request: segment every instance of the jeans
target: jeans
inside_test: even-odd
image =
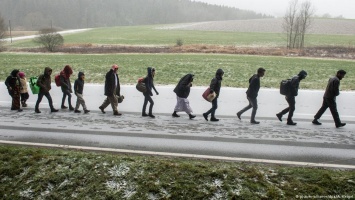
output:
[[[217,96],[212,102],[212,108],[204,114],[208,115],[211,114],[211,118],[215,118],[215,112],[218,107],[218,105],[217,98],[218,100]]]
[[[249,105],[244,108],[238,112],[240,115],[243,114],[243,113],[251,108],[253,108],[252,111],[251,117],[251,121],[255,121],[256,112],[258,108],[257,99],[258,98],[254,98],[248,97],[247,98],[249,102]]]
[[[72,107],[71,102],[71,98],[72,96],[69,90],[63,90],[62,105],[63,107],[65,103],[66,96],[68,96],[68,101],[69,107]]]
[[[36,111],[37,110],[39,109],[39,105],[42,100],[43,96],[44,96],[48,99],[49,105],[51,109],[54,109],[53,104],[53,102],[51,96],[49,92],[41,92],[43,91],[39,92],[37,101],[35,107]]]
[[[150,103],[149,112],[150,116],[152,114],[152,110],[154,105],[154,102],[149,94],[143,96],[146,98],[144,98],[144,102],[142,112],[142,114],[146,113],[145,110],[146,112],[146,107],[148,102]]]

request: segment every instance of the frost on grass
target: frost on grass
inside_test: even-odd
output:
[[[125,181],[107,181],[105,184],[108,189],[112,191],[119,191],[124,188],[127,184],[127,182]]]
[[[27,167],[25,169],[24,167],[22,174],[21,172],[20,177],[26,176],[28,173],[30,169],[31,168]]]
[[[123,194],[124,196],[123,197],[127,199],[129,199],[135,194],[137,189],[136,190],[136,186],[129,185],[124,189]]]
[[[123,164],[121,164],[118,166],[116,165],[108,171],[111,177],[120,177],[124,176],[128,173],[130,169],[127,165]]]
[[[28,189],[20,192],[20,196],[27,199],[33,199],[33,192],[31,188]]]

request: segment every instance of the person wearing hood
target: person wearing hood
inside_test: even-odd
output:
[[[303,70],[301,70],[298,75],[294,76],[291,80],[290,88],[288,93],[289,94],[285,95],[285,98],[288,103],[289,107],[286,108],[280,112],[276,114],[277,118],[281,121],[282,121],[282,116],[287,113],[289,113],[288,116],[287,121],[287,125],[295,125],[298,123],[293,122],[292,118],[295,110],[295,104],[296,104],[295,100],[295,96],[299,95],[298,94],[299,87],[300,81],[306,78],[307,74],[307,72]]]
[[[122,115],[122,114],[118,112],[118,101],[117,96],[120,96],[120,84],[119,77],[117,73],[119,66],[115,64],[111,67],[110,71],[107,72],[105,78],[105,91],[104,95],[107,96],[107,97],[99,108],[103,114],[104,113],[105,113],[104,109],[109,105],[111,104],[113,111],[113,115],[119,116]]]
[[[20,90],[21,100],[22,107],[27,107],[26,101],[28,100],[29,96],[27,84],[27,81],[26,76],[24,72],[19,72],[19,76],[22,87]]]
[[[340,79],[341,81],[344,77],[346,73],[347,72],[343,70],[339,70],[335,76],[329,79],[328,84],[323,97],[323,103],[321,107],[314,117],[314,120],[311,122],[316,125],[320,125],[322,124],[318,121],[327,109],[329,108],[335,123],[336,128],[342,127],[346,125],[346,123],[342,123],[340,119],[339,114],[337,110],[336,98],[340,93],[339,89],[340,83]]]
[[[21,83],[19,76],[19,70],[16,69],[11,72],[10,77],[9,75],[5,81],[5,84],[8,90],[9,95],[12,97],[12,101],[11,110],[18,110],[20,113],[22,110],[20,107],[20,89],[22,88]]]
[[[79,113],[82,111],[78,110],[80,106],[81,104],[83,108],[85,114],[90,112],[91,111],[87,109],[84,98],[83,97],[84,82],[85,78],[85,74],[83,72],[79,72],[78,75],[78,79],[75,80],[74,85],[74,90],[76,97],[77,95],[77,99],[76,106],[74,111],[75,113]]]
[[[44,73],[39,76],[37,82],[37,84],[40,88],[37,101],[35,107],[35,112],[37,113],[41,113],[41,111],[39,109],[39,105],[42,100],[43,96],[47,96],[46,97],[48,100],[51,111],[52,112],[58,112],[58,110],[53,107],[53,102],[51,96],[49,92],[51,89],[51,79],[52,69],[48,67],[47,66],[44,70]]]
[[[144,97],[144,102],[142,110],[142,116],[144,117],[148,116],[152,118],[156,118],[155,117],[152,112],[154,104],[154,102],[151,97],[152,96],[153,96],[152,90],[153,88],[157,96],[159,94],[155,88],[154,84],[155,68],[149,67],[147,69],[147,75],[144,79],[144,81],[146,88],[146,92],[143,93]],[[150,105],[149,110],[149,114],[146,114],[146,107],[149,101]]]
[[[249,86],[247,91],[246,91],[248,102],[249,100],[249,105],[244,108],[237,113],[237,117],[241,120],[241,116],[243,113],[253,107],[250,121],[250,123],[254,124],[258,124],[261,123],[255,120],[256,113],[258,106],[257,102],[257,98],[260,87],[260,78],[264,76],[265,72],[265,70],[264,68],[260,68],[257,70],[257,74],[254,74],[249,80]]]
[[[184,111],[188,114],[190,119],[192,119],[196,117],[196,115],[192,115],[192,110],[189,104],[189,100],[186,98],[188,97],[190,93],[190,89],[192,86],[193,79],[194,75],[192,74],[188,74],[183,77],[182,77],[177,85],[173,91],[176,93],[177,97],[177,103],[175,107],[174,112],[172,115],[174,117],[181,117],[176,113],[179,112]]]
[[[210,93],[216,92],[216,97],[213,99],[212,104],[212,108],[208,111],[205,113],[203,113],[203,117],[204,117],[207,122],[208,120],[208,115],[211,114],[210,122],[211,121],[218,121],[220,120],[215,117],[215,112],[218,107],[218,103],[217,101],[220,93],[222,78],[224,74],[224,71],[221,69],[217,69],[215,77],[211,80],[210,87]]]
[[[61,89],[63,93],[61,108],[63,109],[67,109],[68,107],[65,106],[65,101],[67,96],[68,96],[68,100],[69,108],[71,111],[74,110],[74,109],[71,103],[71,99],[72,95],[71,96],[72,91],[72,88],[70,80],[70,76],[71,76],[73,72],[71,67],[68,65],[66,65],[62,71],[60,73],[60,83]]]

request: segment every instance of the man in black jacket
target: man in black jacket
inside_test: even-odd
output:
[[[327,109],[329,107],[335,123],[336,128],[342,127],[346,125],[346,123],[341,123],[337,109],[336,101],[336,97],[340,94],[339,90],[340,82],[344,77],[346,73],[344,70],[339,70],[335,76],[329,79],[328,84],[323,97],[323,102],[322,106],[314,117],[314,120],[311,122],[316,125],[321,125],[321,124],[318,120],[323,114]]]
[[[250,123],[254,124],[258,124],[261,122],[255,121],[255,117],[258,106],[257,103],[257,98],[260,87],[260,78],[264,76],[266,70],[263,68],[259,68],[256,75],[255,73],[249,80],[249,86],[247,91],[246,91],[248,102],[249,100],[249,105],[244,108],[237,113],[237,117],[240,119],[241,119],[241,115],[246,111],[253,107],[252,112]]]
[[[301,70],[298,75],[294,76],[291,80],[291,84],[289,90],[289,91],[285,98],[289,105],[289,107],[288,107],[280,112],[281,113],[276,114],[277,118],[281,121],[282,121],[282,116],[287,113],[289,112],[287,120],[287,125],[295,125],[298,123],[293,122],[292,118],[295,110],[295,96],[299,95],[298,94],[299,85],[301,80],[305,79],[307,75],[307,72],[303,70]]]
[[[117,107],[118,105],[118,101],[117,96],[120,96],[120,85],[119,78],[117,74],[118,68],[119,68],[118,65],[114,64],[109,72],[108,71],[106,75],[105,86],[105,91],[104,95],[108,96],[107,97],[99,108],[103,114],[104,113],[105,113],[104,109],[110,104],[111,104],[113,110],[113,114],[118,116],[122,115],[122,114],[118,112]]]
[[[213,99],[212,104],[212,108],[208,111],[205,113],[203,113],[203,116],[207,122],[208,120],[208,115],[211,114],[210,122],[211,121],[212,121],[216,122],[220,120],[215,117],[215,111],[217,110],[218,106],[218,101],[217,101],[219,96],[221,87],[221,83],[223,79],[224,71],[221,69],[217,69],[215,77],[211,80],[210,87],[210,93],[216,92],[216,97]]]

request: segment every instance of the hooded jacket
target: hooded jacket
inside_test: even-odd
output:
[[[189,74],[188,74],[183,77],[182,77],[177,85],[173,91],[175,92],[178,97],[183,98],[187,98],[189,96],[190,90],[191,85],[190,84],[193,80],[193,76],[195,75]]]
[[[116,73],[115,74],[113,69],[111,69],[108,73],[107,71],[105,82],[105,91],[104,95],[109,96],[110,96],[114,95],[114,91],[115,87],[116,87],[116,95],[119,96],[120,96],[120,84],[118,75]],[[116,84],[115,80],[117,77],[117,88],[116,85],[114,84]]]
[[[299,85],[301,80],[302,80],[307,76],[307,72],[303,70],[301,71],[300,71],[298,75],[294,76],[291,80],[291,86],[289,94],[286,96],[290,97],[293,97],[298,95]]]
[[[44,70],[44,73],[38,77],[37,84],[40,88],[40,92],[42,92],[46,93],[50,91],[51,89],[51,79],[50,72],[52,72],[52,69],[48,67],[47,66]]]
[[[85,80],[81,79],[82,74],[83,76],[84,74],[83,72],[79,72],[78,75],[78,79],[75,80],[74,85],[74,92],[76,93],[83,94],[84,85],[84,81]]]
[[[218,69],[216,72],[216,76],[211,80],[210,87],[211,93],[214,92],[215,92],[217,96],[215,97],[218,98],[219,96],[221,87],[222,77],[224,73],[225,72],[221,69]]]
[[[326,90],[323,97],[325,98],[332,99],[333,99],[340,94],[339,88],[340,84],[340,80],[337,76],[333,76],[335,77],[330,78],[328,82]]]
[[[157,93],[157,89],[156,91],[153,80],[152,72],[152,68],[150,67],[148,67],[147,70],[147,75],[144,80],[145,85],[147,89],[145,93],[143,93],[146,97],[146,95],[153,96],[152,90],[153,88],[156,93]]]
[[[67,64],[61,72],[60,73],[60,77],[61,89],[64,93],[65,90],[69,90],[70,93],[72,93],[72,88],[70,80],[70,77],[73,72],[70,66],[68,65]]]
[[[19,85],[19,90],[22,86],[21,87],[21,82],[18,76],[17,77],[17,73],[20,71],[18,70],[13,70],[10,75],[10,77],[9,75],[5,81],[5,84],[7,87],[9,94],[12,95],[14,91],[16,85]],[[13,89],[11,90],[10,91],[10,86]]]
[[[247,91],[246,92],[247,96],[251,98],[255,98],[259,95],[258,94],[260,87],[260,76],[259,78],[258,74],[254,74],[249,80],[249,86]]]

